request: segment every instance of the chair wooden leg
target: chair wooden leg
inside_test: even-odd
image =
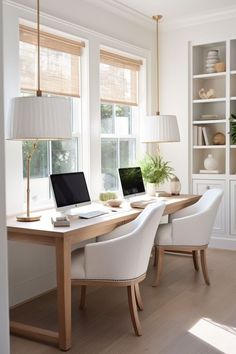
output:
[[[198,251],[194,250],[193,249],[192,254],[194,267],[196,271],[199,271],[198,255]]]
[[[135,333],[137,336],[141,336],[142,335],[141,330],[141,326],[138,315],[136,299],[135,294],[135,285],[133,284],[129,286],[127,286],[128,298],[130,314],[133,326]]]
[[[206,260],[206,251],[207,250],[204,249],[200,250],[201,263],[202,269],[202,270],[205,282],[208,285],[210,285],[210,282],[208,272]]]
[[[142,298],[140,292],[139,283],[136,283],[135,286],[135,294],[137,306],[139,311],[143,310],[144,306],[143,308],[143,303]]]
[[[162,269],[163,265],[164,249],[160,247],[158,247],[157,253],[158,255],[157,260],[158,258],[157,265],[156,276],[154,281],[152,285],[152,286],[156,287],[155,286],[159,285]]]
[[[154,258],[153,267],[157,267],[158,261],[158,246],[154,245]]]
[[[81,295],[80,302],[80,306],[79,306],[81,310],[84,309],[85,305],[86,291],[86,285],[82,285],[81,288]]]

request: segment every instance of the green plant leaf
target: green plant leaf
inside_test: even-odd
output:
[[[142,172],[143,177],[146,182],[158,184],[158,185],[164,183],[167,179],[168,181],[172,175],[173,177],[173,168],[169,165],[170,161],[164,161],[162,157],[160,156],[152,156],[147,154],[140,162],[140,165]]]
[[[232,144],[236,144],[236,115],[232,113],[230,119],[230,133]]]

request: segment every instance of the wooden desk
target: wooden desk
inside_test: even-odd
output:
[[[137,217],[142,210],[140,209],[123,208],[118,213],[114,212],[87,220],[76,217],[72,218],[70,227],[66,228],[60,227],[54,228],[50,220],[52,214],[52,210],[43,212],[41,221],[29,223],[17,222],[13,217],[8,219],[8,239],[23,242],[27,242],[55,247],[56,253],[57,290],[58,296],[58,332],[55,332],[35,327],[12,321],[10,327],[12,333],[33,339],[45,341],[58,345],[60,349],[65,351],[71,348],[71,247],[72,245],[81,241],[87,240],[111,231],[120,224],[128,222]],[[159,198],[166,201],[166,207],[164,211],[164,215],[170,214],[195,203],[201,196],[184,195],[179,196]]]

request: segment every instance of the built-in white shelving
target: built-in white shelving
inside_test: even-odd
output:
[[[220,188],[224,190],[224,197],[219,211],[217,217],[214,229],[214,234],[219,238],[229,239],[234,237],[236,242],[236,220],[234,223],[236,207],[236,144],[232,145],[232,140],[230,136],[230,119],[231,114],[236,114],[236,40],[228,39],[228,40],[211,43],[192,45],[192,55],[190,84],[191,90],[190,114],[191,120],[191,180],[192,192],[202,194],[206,190],[210,188]],[[221,72],[206,73],[206,58],[211,50],[217,50],[221,62],[225,63],[225,71]],[[211,154],[217,160],[218,164],[217,168],[212,173],[208,173],[204,166],[204,160]],[[202,91],[206,93],[209,92],[214,92],[214,96],[210,98],[200,98]]]

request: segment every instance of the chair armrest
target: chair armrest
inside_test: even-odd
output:
[[[135,253],[135,249],[138,245],[133,236],[137,235],[137,231],[135,234],[131,233],[124,236],[106,241],[96,242],[98,243],[90,244],[85,246],[85,274],[86,278],[91,279],[126,279],[135,278],[137,270],[132,267],[130,263],[130,258],[133,257],[132,253]]]
[[[171,221],[177,218],[181,218],[187,216],[192,215],[197,213],[199,208],[199,204],[198,202],[194,204],[189,206],[174,213],[170,215],[170,221]]]
[[[200,212],[196,214],[190,216],[186,216],[181,218],[175,219],[172,222],[172,233],[173,245],[193,245],[198,246],[205,245],[209,243],[209,239],[211,235],[213,223],[214,221],[214,217],[215,216],[211,217],[212,211],[208,210],[209,211]]]
[[[135,220],[132,221],[127,223],[120,226],[119,226],[112,231],[108,233],[101,236],[98,236],[97,239],[98,242],[105,241],[109,240],[114,239],[132,232],[136,226]]]

